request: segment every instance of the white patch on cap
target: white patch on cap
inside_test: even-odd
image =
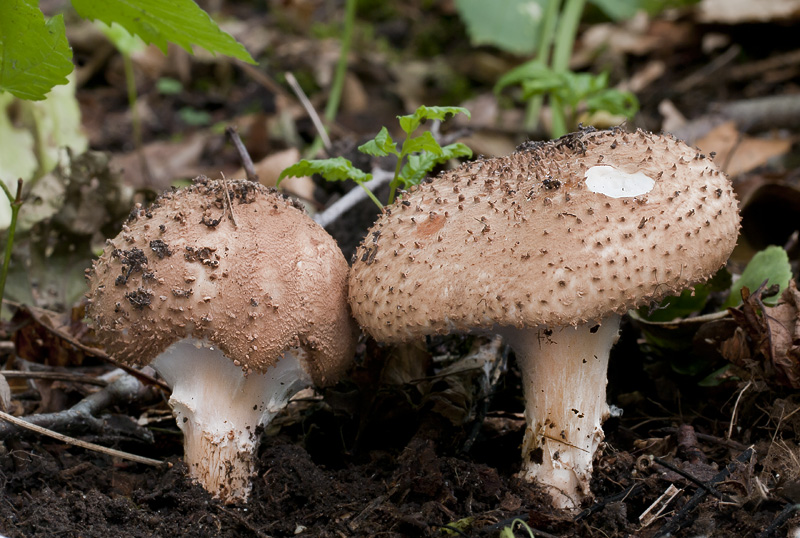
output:
[[[613,198],[636,197],[652,191],[656,181],[639,171],[633,174],[624,172],[608,165],[598,165],[588,169],[585,174],[587,188],[592,192],[602,194]]]

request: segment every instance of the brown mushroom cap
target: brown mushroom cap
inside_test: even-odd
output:
[[[346,293],[348,266],[334,239],[288,199],[254,182],[198,179],[192,186],[163,194],[147,210],[135,209],[121,233],[108,244],[88,275],[91,290],[89,308],[100,341],[115,358],[132,365],[146,365],[172,344],[189,336],[215,345],[245,371],[265,372],[289,348],[298,348],[305,368],[318,386],[337,380],[354,353],[356,328],[348,311]]]
[[[581,131],[551,142],[524,144],[511,156],[470,162],[410,191],[377,221],[357,251],[350,279],[350,301],[354,316],[376,339],[399,342],[420,335],[500,326],[574,325],[626,310],[673,293],[708,278],[725,263],[736,242],[739,225],[737,202],[730,182],[708,158],[679,140],[640,131],[628,134],[618,129],[607,131]],[[634,196],[612,197],[587,186],[587,178],[603,178],[608,171],[617,176],[635,174],[651,184]]]

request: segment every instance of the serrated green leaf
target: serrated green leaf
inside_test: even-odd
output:
[[[422,135],[412,138],[406,140],[403,145],[403,153],[407,154],[425,151],[431,152],[436,155],[441,155],[442,148],[429,131],[425,131]]]
[[[417,154],[409,155],[407,160],[401,171],[399,178],[405,188],[419,184],[433,168],[437,164],[438,160],[437,156],[429,152],[424,152]]]
[[[318,174],[324,177],[328,181],[343,181],[348,179],[352,179],[358,183],[366,182],[372,179],[372,175],[364,172],[359,169],[354,167],[350,161],[342,157],[319,160],[302,160],[295,164],[283,170],[279,176],[278,183],[286,177],[300,177],[309,176],[313,174]]]
[[[456,6],[466,26],[472,45],[493,45],[505,51],[522,55],[532,54],[536,48],[546,2],[551,0],[456,0]]]
[[[63,16],[59,15],[46,20],[38,7],[38,3],[31,0],[1,0],[0,5],[0,91],[7,91],[22,99],[31,100],[42,100],[55,85],[67,84],[66,76],[73,70],[72,53],[66,38]]]
[[[382,128],[373,140],[371,140],[358,147],[358,150],[363,153],[374,156],[381,157],[391,154],[399,156],[400,154],[396,148],[396,144],[393,140],[386,127],[382,127]]]
[[[454,158],[467,157],[471,157],[473,154],[472,150],[466,144],[460,143],[456,143],[450,144],[442,148],[442,152],[439,158],[439,162],[443,162]]]
[[[402,129],[410,136],[420,125],[423,121],[432,120],[446,120],[448,115],[465,114],[467,118],[471,118],[471,114],[468,109],[462,107],[448,106],[439,106],[429,107],[422,105],[412,115],[397,116]]]
[[[787,253],[782,247],[772,245],[754,255],[738,280],[732,285],[730,295],[723,305],[723,309],[737,306],[742,303],[741,290],[746,285],[751,292],[756,290],[766,279],[768,287],[777,283],[780,288],[779,293],[775,296],[764,300],[764,304],[776,304],[783,290],[787,287],[792,275]]]
[[[244,47],[228,34],[222,31],[206,12],[191,0],[72,0],[73,7],[82,17],[92,20],[99,20],[109,25],[115,22],[122,26],[130,33],[138,36],[147,43],[155,44],[166,55],[168,42],[173,42],[193,54],[192,46],[199,46],[213,53],[218,53],[233,57],[252,64],[256,63]]]

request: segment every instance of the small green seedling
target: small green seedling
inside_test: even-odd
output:
[[[469,118],[471,113],[463,107],[427,107],[422,105],[411,115],[398,116],[400,126],[406,135],[400,149],[384,126],[373,139],[358,147],[359,152],[378,157],[393,155],[397,157],[397,162],[391,183],[388,204],[393,202],[398,188],[404,189],[420,183],[436,165],[457,157],[470,157],[472,153],[471,149],[463,143],[454,143],[442,147],[428,130],[417,136],[411,136],[427,120],[445,120],[448,115],[464,114]],[[364,189],[368,195],[380,208],[384,207],[374,194],[364,184],[372,179],[372,175],[354,167],[350,161],[341,157],[321,160],[303,160],[285,169],[279,177],[279,182],[286,177],[298,177],[319,174],[328,181],[339,181],[351,179]]]
[[[500,538],[516,538],[516,535],[514,531],[514,527],[516,526],[525,530],[530,538],[535,538],[534,532],[526,522],[520,519],[514,519],[510,526],[503,528],[499,534]]]
[[[600,111],[632,118],[638,110],[638,101],[633,93],[608,87],[608,72],[596,75],[589,73],[577,73],[570,71],[557,71],[537,60],[532,60],[521,65],[502,76],[494,88],[497,94],[508,86],[517,85],[521,86],[523,100],[529,100],[547,95],[564,112],[567,129],[573,129],[577,127],[579,113],[582,107],[590,114]]]

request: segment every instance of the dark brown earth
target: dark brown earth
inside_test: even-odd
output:
[[[440,375],[481,340],[475,337],[436,338],[398,351],[362,337],[354,368],[341,384],[292,403],[263,436],[254,488],[247,505],[223,505],[187,479],[181,460],[181,436],[168,411],[165,394],[154,391],[104,411],[102,428],[71,424],[70,435],[128,452],[170,462],[169,469],[131,463],[32,434],[6,433],[0,439],[0,533],[10,537],[247,536],[289,537],[497,536],[519,518],[539,537],[787,536],[800,525],[800,428],[797,339],[788,343],[787,364],[778,368],[770,361],[769,338],[757,295],[736,316],[677,336],[675,349],[654,346],[634,323],[626,322],[609,371],[609,402],[625,412],[606,422],[606,444],[595,464],[594,499],[581,513],[556,512],[540,489],[515,478],[523,429],[521,389],[512,354],[504,349],[492,359],[500,373],[489,380],[473,372]],[[521,60],[487,47],[471,47],[450,2],[411,2],[397,9],[377,1],[359,8],[360,31],[350,67],[364,91],[367,107],[352,103],[337,117],[334,151],[367,168],[371,162],[353,148],[418,103],[454,105],[490,92],[496,77]],[[661,105],[669,99],[688,120],[705,119],[726,104],[768,96],[797,97],[800,86],[795,22],[783,20],[729,24],[699,23],[689,9],[654,18],[636,39],[657,36],[658,44],[584,59],[580,69],[611,69],[613,83],[626,82],[656,61],[665,73],[637,92],[642,110],[628,126],[662,130]],[[190,126],[179,112],[188,107],[209,113],[212,122],[238,123],[254,160],[293,145],[259,124],[287,113],[304,144],[316,133],[284,85],[279,92],[226,61],[193,62],[177,53],[182,64],[138,69],[139,98],[147,112],[142,128],[146,147],[178,139],[181,152],[202,140],[190,163],[165,180],[128,170],[124,177],[140,201],[151,199],[175,177],[236,172],[239,155],[212,126]],[[737,137],[789,137],[791,149],[732,177],[744,207],[743,237],[730,265],[739,271],[755,250],[770,244],[785,245],[797,276],[799,206],[796,139],[800,106],[794,105],[738,117]],[[341,20],[342,3],[286,2],[218,2],[224,13],[248,22],[249,33],[273,32],[260,69],[274,78],[288,69],[301,75],[318,110],[324,108],[325,93],[314,76],[329,42],[310,38],[314,24]],[[6,369],[18,369],[18,356],[44,369],[94,378],[112,367],[42,327],[53,326],[68,332],[72,341],[93,342],[80,315],[57,322],[18,313],[13,322],[4,322],[2,356]],[[131,153],[133,142],[119,59],[111,54],[84,78],[78,94],[92,148],[118,155]],[[12,379],[12,414],[24,416],[66,410],[98,387],[72,381],[20,382]],[[376,215],[376,208],[365,201],[330,228],[348,257]],[[525,133],[520,126],[474,120],[472,130],[509,148],[540,133]],[[184,92],[163,96],[153,89],[159,76],[176,76],[188,68]],[[351,186],[317,182],[312,206],[319,210]],[[660,516],[645,527],[639,519],[673,485],[677,491]],[[110,210],[102,225],[102,235],[114,235],[131,206]],[[176,147],[148,155],[156,172],[178,159]],[[76,61],[94,66],[97,47],[75,44]],[[731,361],[736,367],[712,385],[699,382]],[[415,84],[404,84],[415,61],[427,66]],[[583,33],[602,21],[594,10],[581,28]],[[432,60],[441,59],[453,69],[443,76]],[[374,34],[390,52],[375,54]],[[43,304],[52,309],[69,312],[72,304]],[[709,49],[710,34],[724,45]],[[530,536],[516,524],[513,536]]]

